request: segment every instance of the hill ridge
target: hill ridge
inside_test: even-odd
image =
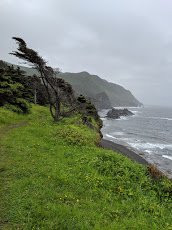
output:
[[[142,103],[137,100],[133,95],[130,90],[126,89],[122,86],[118,84],[114,83],[102,78],[95,74],[90,74],[90,73],[86,71],[83,71],[74,73],[68,72],[61,72],[56,76],[60,77],[71,84],[77,95],[78,94],[82,94],[90,99],[95,105],[97,109],[107,109],[113,107],[123,106],[132,107],[137,107],[142,105]],[[27,75],[30,75],[37,74],[36,70],[30,67],[20,66],[22,65],[17,65],[6,62],[9,65],[18,66],[23,70],[25,71]]]

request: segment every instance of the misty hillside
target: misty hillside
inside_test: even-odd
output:
[[[92,75],[87,72],[71,73],[65,72],[67,73],[61,73],[57,76],[61,78],[62,78],[71,84],[73,88],[77,94],[82,94],[87,97],[90,98],[97,108],[98,109],[107,109],[114,106],[129,106],[134,107],[143,105],[132,95],[130,91],[117,84],[112,83],[100,78],[96,75]],[[26,72],[28,76],[29,75],[37,74],[36,70],[32,68],[20,66],[20,68]],[[13,64],[7,63],[8,65],[12,65]]]
[[[76,92],[79,93],[83,94],[88,97],[92,98],[96,98],[98,94],[105,93],[108,97],[110,101],[111,105],[112,106],[140,106],[141,104],[131,93],[131,92],[125,89],[121,86],[113,83],[111,83],[95,75],[92,75],[86,72],[81,72],[79,73],[64,73],[60,74],[60,77],[69,82],[73,87]]]

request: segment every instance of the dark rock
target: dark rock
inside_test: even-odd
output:
[[[126,109],[116,109],[112,108],[110,111],[109,110],[106,116],[106,117],[114,119],[118,119],[122,116],[129,116],[134,115],[132,112],[125,108]]]

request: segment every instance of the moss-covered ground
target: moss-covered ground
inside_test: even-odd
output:
[[[48,109],[44,107],[34,106],[30,115],[19,115],[2,108],[0,110],[0,190],[0,203],[1,207],[0,216],[0,228],[5,229],[68,229],[72,230],[87,229],[111,229],[115,230],[132,229],[142,229],[157,230],[172,229],[172,182],[165,178],[155,180],[151,178],[146,167],[133,162],[118,153],[102,149],[96,146],[99,136],[97,132],[82,125],[79,115],[64,119],[55,125],[52,121]]]

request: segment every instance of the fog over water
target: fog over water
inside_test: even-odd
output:
[[[64,71],[76,72],[83,71],[87,71],[92,74],[96,74],[105,79],[122,85],[128,89],[142,102],[146,104],[168,105],[172,106],[172,38],[172,1],[168,0],[110,0],[51,0],[0,0],[0,25],[1,31],[0,54],[0,59],[14,63],[18,63],[17,59],[7,54],[16,48],[15,44],[11,39],[12,36],[20,36],[26,40],[29,46],[39,51],[42,56],[46,58],[53,67],[59,67]]]

